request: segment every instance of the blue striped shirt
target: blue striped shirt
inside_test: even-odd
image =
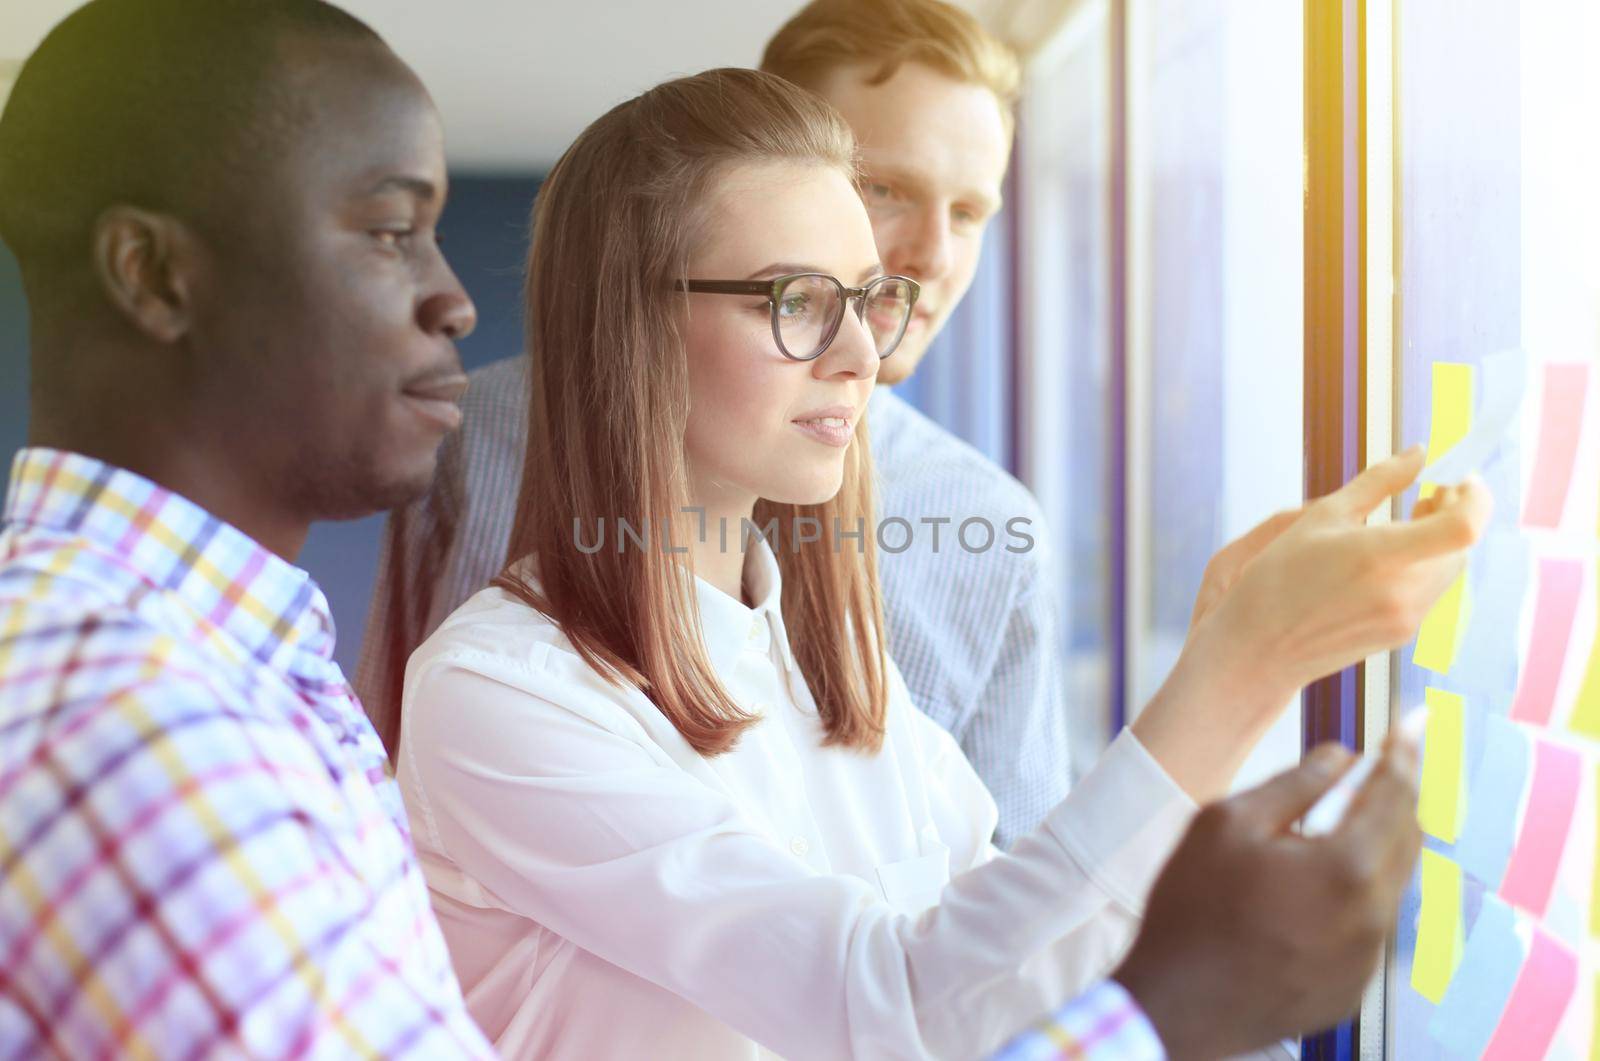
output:
[[[1059,643],[1059,611],[1040,506],[1025,487],[981,453],[934,423],[884,387],[877,388],[869,406],[869,430],[877,475],[879,563],[889,647],[917,706],[954,736],[1000,807],[996,842],[1003,846],[1032,829],[1069,790],[1071,778]],[[527,428],[527,359],[518,355],[476,370],[463,405],[464,427],[444,443],[434,486],[426,496],[390,514],[355,685],[391,751],[405,665],[412,651],[456,608],[495,577],[503,566],[519,488]]]

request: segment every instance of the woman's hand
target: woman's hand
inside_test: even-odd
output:
[[[1417,506],[1410,520],[1367,527],[1366,518],[1378,506],[1410,486],[1423,466],[1422,447],[1416,447],[1366,470],[1336,492],[1309,504],[1240,567],[1218,600],[1201,617],[1190,639],[1265,677],[1285,699],[1307,683],[1410,640],[1433,604],[1462,572],[1470,547],[1480,538],[1493,506],[1487,490],[1476,478],[1439,490]]]
[[[1305,507],[1276,513],[1217,552],[1207,564],[1191,617],[1189,636],[1199,627],[1202,619],[1212,611],[1238,579],[1245,566],[1305,514]]]
[[[1219,553],[1207,573],[1185,648],[1171,676],[1133,727],[1143,743],[1190,794],[1201,800],[1221,795],[1253,746],[1301,686],[1375,654],[1409,642],[1429,609],[1464,569],[1468,549],[1479,539],[1491,513],[1489,491],[1476,478],[1439,490],[1417,506],[1410,520],[1367,527],[1368,514],[1415,482],[1424,461],[1420,446],[1364,470],[1341,489],[1294,512],[1274,517]]]

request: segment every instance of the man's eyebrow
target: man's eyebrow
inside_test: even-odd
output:
[[[391,175],[382,178],[366,189],[363,194],[369,197],[392,191],[406,192],[423,202],[434,202],[439,196],[439,190],[433,182],[423,178],[401,175]]]
[[[906,186],[915,192],[924,193],[928,190],[927,182],[913,172],[901,169],[892,164],[867,165],[863,167],[862,182],[874,183],[883,180]],[[999,212],[1003,205],[1003,200],[991,192],[979,189],[967,189],[957,195],[956,199],[969,201],[980,208],[989,216]]]

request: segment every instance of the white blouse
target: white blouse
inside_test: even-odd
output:
[[[627,1058],[680,1059],[977,1057],[1108,973],[1132,939],[1147,891],[1195,811],[1194,804],[1127,730],[1039,828],[1001,856],[990,845],[996,806],[950,736],[916,710],[892,664],[886,738],[878,754],[824,746],[815,703],[788,648],[776,561],[763,541],[748,550],[744,578],[753,609],[696,579],[708,659],[737,703],[762,717],[729,753],[707,759],[694,751],[643,694],[609,684],[584,662],[555,624],[500,589],[488,588],[467,601],[410,659],[405,678],[399,776],[433,901],[472,1013],[507,1058]]]

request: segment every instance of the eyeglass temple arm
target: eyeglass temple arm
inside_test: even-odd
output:
[[[773,295],[774,283],[770,281],[723,281],[701,280],[679,280],[676,285],[676,289],[687,292],[764,295]]]

